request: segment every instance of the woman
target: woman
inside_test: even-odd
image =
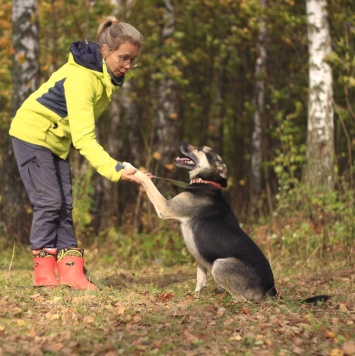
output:
[[[105,151],[96,140],[95,129],[95,122],[108,106],[116,89],[123,84],[126,74],[133,66],[143,46],[143,35],[130,24],[120,22],[113,16],[108,16],[98,26],[96,42],[79,41],[71,45],[68,62],[59,69],[26,100],[16,113],[9,132],[12,137],[13,148],[20,174],[33,207],[33,218],[30,236],[32,254],[34,259],[34,284],[44,286],[68,284],[78,289],[95,289],[96,287],[87,280],[83,272],[84,262],[84,251],[78,248],[72,220],[73,201],[70,168],[68,157],[71,145],[79,151],[101,175],[116,183],[119,179],[140,183],[134,176],[135,169],[123,170],[121,165]],[[55,272],[56,267],[58,271],[58,281]]]

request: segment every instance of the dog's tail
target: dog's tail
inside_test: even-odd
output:
[[[302,304],[304,303],[308,304],[312,304],[317,305],[318,302],[323,303],[329,300],[332,297],[329,295],[317,295],[305,299],[299,302]],[[283,300],[282,296],[277,292],[275,287],[274,287],[266,293],[267,297],[277,298],[278,299]]]
[[[328,295],[316,295],[318,296],[313,296],[305,299],[300,302],[302,303],[313,304],[317,304],[319,302],[325,302],[332,297]]]
[[[317,305],[318,301],[319,302],[323,303],[327,301],[332,297],[329,295],[317,295],[305,299],[299,302],[302,304],[304,303],[308,304],[312,304]],[[282,300],[283,300],[282,296],[278,293],[274,285],[272,288],[268,290],[265,294],[267,297],[276,298]]]

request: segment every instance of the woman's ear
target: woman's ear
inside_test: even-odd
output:
[[[107,45],[105,44],[104,43],[101,47],[101,53],[103,58],[105,59],[110,53],[110,52]]]

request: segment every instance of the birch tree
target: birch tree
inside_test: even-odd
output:
[[[156,124],[156,151],[162,156],[160,161],[161,165],[160,170],[163,175],[165,174],[164,169],[168,163],[170,165],[175,154],[178,141],[178,126],[176,108],[176,83],[171,79],[167,73],[163,73],[163,76],[158,85],[158,98]],[[173,1],[169,0],[164,0],[164,23],[161,30],[161,40],[163,45],[173,36],[175,29],[175,15]]]
[[[257,202],[259,199],[261,191],[262,173],[262,139],[263,133],[262,120],[264,116],[265,102],[265,80],[267,56],[266,44],[267,30],[263,12],[259,19],[259,32],[257,42],[257,57],[255,69],[255,75],[256,81],[253,102],[254,106],[254,110],[253,122],[254,124],[252,136],[251,176],[251,200],[250,204],[252,212],[256,213]],[[261,11],[264,11],[266,7],[266,0],[260,0]]]
[[[18,108],[23,102],[39,85],[39,47],[38,4],[38,0],[14,0],[12,11],[13,33],[13,46],[14,50],[13,65],[13,89],[11,105],[11,116],[14,116]],[[8,148],[5,153],[6,168],[4,170],[3,200],[6,207],[3,212],[3,218],[9,235],[18,236],[19,241],[27,242],[31,216],[28,212],[31,208],[17,169],[11,143],[9,138],[8,144]]]
[[[334,128],[333,107],[332,100],[333,96],[332,87],[332,73],[331,68],[325,59],[331,51],[331,40],[328,22],[327,5],[327,0],[306,0],[308,40],[309,44],[309,92],[308,111],[307,142],[306,155],[307,161],[304,172],[304,179],[307,185],[314,188],[319,187],[323,187],[330,190],[333,186],[333,177],[334,139]]]
[[[14,50],[13,73],[14,84],[12,98],[11,113],[12,117],[22,103],[39,85],[40,76],[39,63],[39,43],[38,4],[38,0],[13,0],[13,12],[12,16],[13,26],[13,46]]]

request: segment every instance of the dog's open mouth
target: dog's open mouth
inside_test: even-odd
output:
[[[190,170],[194,168],[196,165],[196,163],[191,158],[183,157],[178,157],[174,159],[174,161],[176,166],[181,168],[190,169]]]

